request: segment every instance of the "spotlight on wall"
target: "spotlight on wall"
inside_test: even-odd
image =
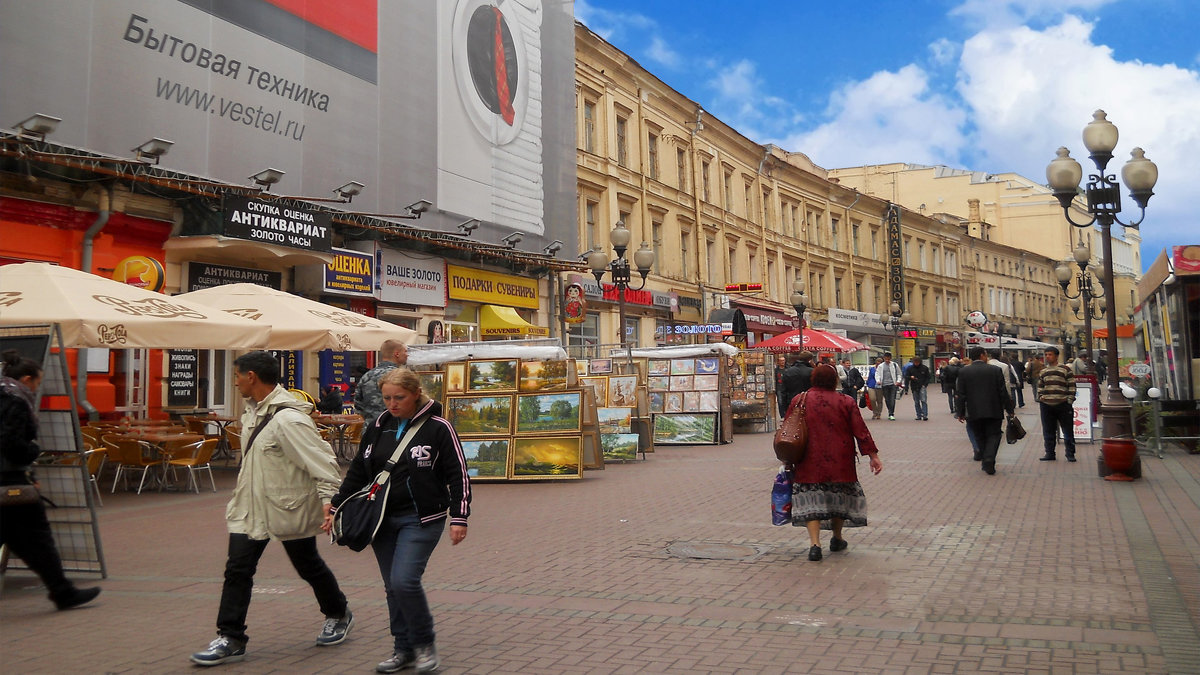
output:
[[[513,232],[499,240],[509,248],[515,248],[517,244],[523,240],[523,234],[519,232]]]
[[[57,126],[62,120],[60,118],[40,113],[37,113],[20,122],[15,126],[18,131],[18,136],[22,137],[35,138],[41,140],[48,134],[54,132]]]
[[[432,207],[433,203],[427,200],[421,199],[407,206],[406,210],[411,214],[418,217]]]
[[[348,203],[352,201],[353,197],[361,193],[365,185],[356,181],[351,181],[333,190],[333,192]]]
[[[263,191],[269,191],[271,185],[278,183],[285,174],[285,172],[272,168],[268,168],[249,177],[254,182],[261,187]]]
[[[457,229],[462,233],[462,236],[470,236],[474,230],[480,227],[481,223],[480,219],[471,219],[457,225]]]
[[[137,160],[151,163],[158,164],[161,157],[167,153],[173,145],[173,141],[157,137],[153,137],[148,141],[132,149]]]
[[[555,240],[543,248],[544,253],[550,255],[554,255],[563,248],[564,243],[560,240]]]

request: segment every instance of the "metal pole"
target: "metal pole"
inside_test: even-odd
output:
[[[1106,339],[1108,378],[1108,395],[1101,409],[1103,434],[1105,438],[1111,439],[1128,437],[1132,429],[1128,426],[1130,404],[1125,400],[1119,389],[1120,372],[1118,368],[1117,337],[1117,322],[1114,286],[1111,229],[1114,217],[1105,215],[1099,218],[1101,224],[1105,273],[1102,282],[1105,298],[1107,335]]]

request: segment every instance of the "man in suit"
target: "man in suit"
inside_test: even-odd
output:
[[[981,347],[972,347],[969,352],[971,363],[959,372],[956,389],[956,415],[960,422],[965,422],[977,440],[983,471],[989,475],[995,475],[995,463],[1002,436],[1002,422],[1006,413],[1010,416],[1014,414],[1013,400],[1010,395],[1005,373],[988,363],[986,350]]]
[[[778,394],[778,411],[781,418],[785,417],[788,406],[795,396],[809,389],[814,368],[812,364],[813,354],[807,351],[802,351],[798,356],[784,372],[782,378],[781,388]]]

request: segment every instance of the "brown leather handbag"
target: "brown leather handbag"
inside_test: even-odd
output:
[[[793,466],[803,461],[807,450],[808,438],[806,418],[806,391],[800,394],[790,407],[783,421],[775,433],[773,445],[777,459],[786,465]]]

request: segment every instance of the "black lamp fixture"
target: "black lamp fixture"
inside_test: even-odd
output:
[[[1060,262],[1055,268],[1055,275],[1064,295],[1069,301],[1069,306],[1077,319],[1082,318],[1084,322],[1084,340],[1079,346],[1080,350],[1086,350],[1087,356],[1085,360],[1088,374],[1095,372],[1093,348],[1091,340],[1093,334],[1092,321],[1102,319],[1107,311],[1104,305],[1092,301],[1104,299],[1103,289],[1097,289],[1097,283],[1089,270],[1090,250],[1082,240],[1074,250],[1072,255],[1079,269],[1078,273],[1072,274],[1069,265]],[[1076,283],[1076,290],[1073,294],[1068,290],[1073,276]]]
[[[889,312],[880,314],[879,318],[880,322],[886,330],[891,330],[895,335],[911,321],[911,314],[903,310],[897,302],[892,302],[889,308]]]
[[[1083,141],[1098,172],[1090,175],[1085,191],[1089,220],[1081,223],[1072,219],[1071,212],[1082,178],[1082,168],[1065,147],[1060,147],[1046,170],[1048,184],[1063,208],[1065,216],[1070,224],[1079,228],[1090,228],[1098,222],[1101,228],[1103,271],[1102,279],[1104,307],[1108,334],[1106,338],[1108,381],[1107,395],[1100,408],[1105,457],[1122,452],[1132,434],[1129,403],[1119,389],[1118,353],[1111,228],[1115,222],[1126,228],[1138,228],[1144,219],[1146,206],[1158,177],[1158,167],[1146,157],[1141,147],[1135,147],[1121,172],[1123,181],[1140,210],[1137,220],[1126,222],[1119,219],[1121,208],[1120,190],[1115,175],[1106,173],[1119,137],[1118,128],[1107,120],[1105,111],[1097,110],[1083,131]],[[1133,480],[1127,474],[1115,473],[1107,478],[1118,480]]]
[[[804,350],[803,332],[805,325],[805,313],[808,307],[809,299],[805,293],[806,283],[798,278],[793,281],[793,290],[789,300],[797,314],[797,342]]]
[[[618,292],[619,322],[620,320],[619,334],[621,347],[627,347],[626,332],[626,313],[625,308],[626,290],[630,289],[631,269],[626,254],[631,238],[631,234],[623,220],[619,220],[608,237],[617,257],[610,262],[607,254],[598,246],[587,254],[587,263],[598,283],[602,285],[605,272],[609,273],[613,284]],[[643,290],[656,258],[656,254],[645,241],[633,255],[633,261],[641,278],[641,284],[632,290]]]

